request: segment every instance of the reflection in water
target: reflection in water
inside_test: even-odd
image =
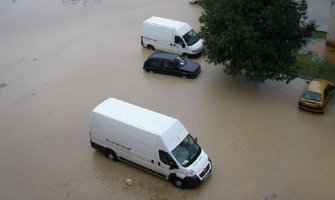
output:
[[[138,198],[148,199],[146,198],[155,199],[170,199],[167,197],[171,197],[171,199],[182,199],[183,192],[177,188],[173,187],[171,183],[149,173],[127,164],[120,161],[118,162],[113,161],[106,158],[101,152],[95,151],[92,155],[95,166],[96,177],[104,186],[108,190],[113,192],[113,199],[131,199],[135,196]],[[172,195],[164,189],[169,188],[175,191]],[[133,183],[129,186],[126,182],[127,179],[132,179]]]

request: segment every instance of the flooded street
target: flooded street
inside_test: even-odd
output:
[[[335,49],[328,46],[327,46],[325,41],[318,41],[320,42],[316,42],[309,47],[312,51],[317,53],[317,55],[331,63],[335,64]]]
[[[200,7],[181,0],[160,1],[148,0],[137,1],[71,0],[56,1],[46,0],[23,1],[11,0],[0,3],[0,189],[0,199],[8,200],[111,199],[168,200],[178,199],[189,200],[197,199],[258,200],[335,200],[335,98],[333,98],[325,113],[321,115],[300,111],[297,106],[297,101],[306,85],[305,80],[297,79],[288,84],[269,81],[262,85],[247,82],[239,77],[232,78],[225,75],[221,67],[207,64],[204,58],[195,59],[202,67],[202,72],[196,80],[143,72],[143,62],[153,51],[140,47],[140,23],[152,16],[159,16],[188,22],[195,30],[199,30],[198,16],[202,13]],[[109,97],[114,97],[179,119],[207,152],[213,162],[213,171],[205,183],[196,189],[181,190],[164,180],[123,163],[108,160],[100,153],[91,148],[89,141],[88,127],[90,111],[98,104]],[[125,185],[128,178],[133,180],[133,186]]]

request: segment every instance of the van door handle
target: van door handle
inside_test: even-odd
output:
[[[170,42],[170,46],[173,46],[172,42],[171,44]]]
[[[159,167],[161,165],[159,161],[158,164]]]

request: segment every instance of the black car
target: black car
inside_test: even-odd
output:
[[[201,66],[198,64],[185,59],[182,57],[178,55],[169,53],[157,52],[148,57],[148,58],[144,63],[143,69],[148,72],[152,71],[152,72],[179,76],[183,77],[184,76],[187,78],[195,78],[201,71]]]

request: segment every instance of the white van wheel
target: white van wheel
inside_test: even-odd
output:
[[[150,49],[155,50],[154,46],[150,45],[147,45],[147,48]]]
[[[189,58],[189,54],[185,53],[183,53],[182,56],[186,58]]]
[[[107,158],[114,161],[118,161],[118,158],[115,152],[112,150],[107,149],[105,152],[105,154],[106,158]]]
[[[176,177],[174,181],[174,185],[179,188],[184,189],[185,187],[183,182],[184,181]]]

